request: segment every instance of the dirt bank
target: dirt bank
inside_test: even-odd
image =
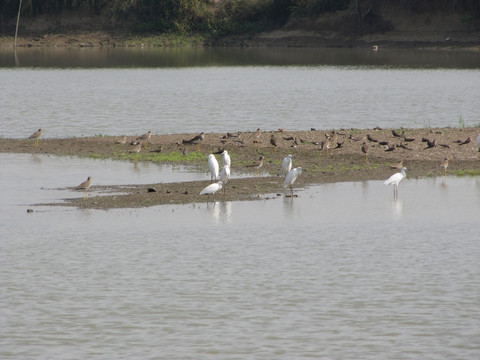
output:
[[[127,30],[133,25],[127,22],[112,24],[105,15],[89,12],[85,9],[65,10],[60,13],[21,18],[19,31],[18,46],[25,47],[120,47],[126,46],[145,47],[170,46],[212,46],[311,47],[366,47],[377,46],[381,48],[427,48],[480,50],[480,22],[468,13],[444,12],[428,12],[414,13],[388,2],[381,2],[377,15],[373,20],[359,22],[356,8],[352,5],[346,10],[320,14],[310,17],[292,17],[282,28],[260,33],[225,37],[214,41],[198,34],[183,37],[178,35],[160,34],[149,36],[134,36]],[[13,47],[16,19],[5,19],[5,32],[0,38],[0,47]]]
[[[385,179],[399,170],[392,170],[389,166],[402,160],[407,169],[408,178],[443,175],[440,164],[444,158],[449,157],[448,173],[457,175],[480,174],[480,153],[473,145],[480,129],[476,128],[440,128],[436,129],[384,129],[320,131],[314,129],[307,131],[288,131],[262,132],[258,138],[251,132],[228,134],[209,133],[198,145],[182,143],[184,139],[191,139],[195,134],[153,135],[138,155],[132,152],[134,146],[129,143],[136,140],[136,135],[128,136],[125,144],[116,143],[121,137],[116,136],[58,139],[49,139],[47,128],[36,146],[32,139],[0,139],[0,152],[64,155],[97,158],[108,158],[129,161],[149,161],[161,163],[189,165],[207,171],[207,154],[227,149],[232,159],[232,172],[236,174],[247,173],[254,174],[254,169],[246,166],[264,156],[265,160],[258,176],[229,180],[226,195],[216,194],[217,198],[227,201],[240,200],[252,200],[270,197],[283,192],[283,178],[277,175],[281,167],[282,158],[289,153],[294,156],[294,167],[300,166],[305,170],[295,184],[296,189],[312,184],[332,182],[375,180]],[[151,205],[206,202],[208,197],[197,195],[210,181],[163,183],[143,185],[121,185],[95,186],[95,174],[84,174],[93,177],[92,194],[86,199],[67,199],[63,205],[102,209],[153,206]],[[272,134],[277,139],[277,147],[273,146],[270,141]],[[367,155],[361,149],[365,142]],[[332,136],[329,141],[326,136]]]

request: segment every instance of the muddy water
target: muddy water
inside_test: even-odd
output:
[[[480,182],[479,178],[406,179],[400,184],[398,200],[394,200],[392,188],[379,181],[319,185],[298,191],[299,198],[277,198],[264,201],[164,206],[143,209],[102,211],[39,207],[31,214],[25,213],[29,201],[61,195],[42,188],[51,183],[66,183],[67,174],[76,179],[79,167],[107,175],[109,165],[97,160],[66,161],[52,157],[42,160],[50,164],[47,171],[34,167],[28,155],[2,155],[2,175],[0,179],[0,244],[1,296],[0,357],[4,359],[129,358],[160,359],[210,358],[233,359],[243,358],[272,359],[312,358],[473,359],[480,355],[478,317],[480,310],[478,220],[480,216]],[[131,163],[115,163],[117,173],[132,176]],[[156,172],[141,168],[139,173],[156,178]]]

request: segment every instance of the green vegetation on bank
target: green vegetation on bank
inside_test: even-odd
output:
[[[54,15],[66,10],[85,10],[102,15],[113,28],[119,25],[136,34],[169,33],[181,34],[202,33],[213,39],[227,35],[256,33],[262,31],[280,27],[290,19],[300,16],[306,17],[328,12],[334,12],[348,9],[352,9],[352,21],[363,25],[354,30],[363,31],[374,28],[386,29],[389,25],[381,20],[380,6],[390,5],[411,13],[434,12],[447,12],[458,11],[463,13],[462,21],[469,22],[480,19],[480,1],[476,0],[27,0],[22,2],[21,17],[32,17],[44,14]],[[16,18],[20,0],[0,0],[0,33],[8,32],[4,21]]]

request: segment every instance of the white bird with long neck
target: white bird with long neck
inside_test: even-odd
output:
[[[289,154],[283,159],[282,164],[282,170],[281,174],[282,176],[286,176],[288,174],[292,167],[292,160],[293,156],[290,154]]]
[[[221,153],[222,157],[222,162],[223,166],[228,165],[230,168],[231,164],[231,159],[226,149]]]
[[[224,165],[219,175],[219,178],[223,185],[223,193],[225,194],[226,189],[226,185],[229,179],[230,175],[230,166],[228,165]]]
[[[211,175],[211,180],[213,181],[218,179],[219,171],[219,166],[218,162],[213,154],[210,154],[208,157],[208,161],[209,171]]]
[[[394,187],[394,197],[397,197],[398,195],[398,186],[399,182],[403,180],[406,176],[406,174],[405,170],[407,170],[406,166],[405,168],[404,166],[399,173],[396,173],[394,174],[388,179],[383,183],[386,185],[393,185]]]
[[[283,186],[286,190],[288,186],[291,190],[291,194],[293,197],[293,185],[297,178],[302,172],[302,167],[298,167],[289,171],[285,178]]]
[[[213,195],[222,188],[222,181],[218,181],[220,182],[210,184],[201,191],[199,195],[211,195],[213,200]]]

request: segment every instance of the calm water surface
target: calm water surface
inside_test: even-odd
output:
[[[195,50],[109,50],[88,49],[52,50],[24,49],[18,54],[24,66],[16,67],[8,61],[13,55],[1,53],[0,81],[3,86],[0,95],[0,137],[24,138],[39,128],[45,129],[44,137],[139,134],[150,130],[157,134],[192,132],[254,131],[258,127],[267,130],[282,128],[295,130],[343,128],[404,127],[436,127],[480,124],[480,55],[474,52],[382,51],[376,53],[367,49],[345,50],[293,49]]]
[[[273,195],[271,200],[163,206],[149,208],[100,211],[34,205],[83,194],[66,189],[93,175],[95,184],[107,185],[208,179],[208,175],[184,168],[99,160],[0,153],[0,359],[246,359],[324,358],[329,359],[480,359],[480,244],[479,240],[480,178],[405,179],[400,185],[398,201],[394,201],[391,188],[378,181],[321,185],[299,190],[299,198],[291,199]],[[42,126],[46,137],[86,136],[100,134],[180,133],[288,128],[293,129],[357,127],[451,126],[479,124],[480,62],[476,53],[446,52],[294,49],[198,51],[125,49],[117,51],[21,49],[16,68],[11,52],[0,50],[0,137],[24,138]]]
[[[41,187],[70,185],[69,172],[83,166],[109,184],[108,165],[99,160],[42,158],[39,166],[30,155],[2,155],[0,226],[1,233],[0,250],[1,291],[0,296],[0,358],[5,359],[101,359],[124,358],[162,359],[282,359],[303,358],[474,359],[480,357],[480,285],[480,245],[478,233],[480,214],[480,178],[407,179],[400,184],[399,199],[394,202],[392,189],[377,181],[320,185],[297,191],[300,197],[293,199],[278,197],[264,201],[164,206],[141,209],[97,211],[32,206],[36,212],[27,215],[28,199],[58,196]],[[132,163],[115,162],[119,183],[132,177]],[[140,173],[155,179],[155,172],[148,167],[140,167]],[[160,176],[167,176],[168,171],[154,167]]]

